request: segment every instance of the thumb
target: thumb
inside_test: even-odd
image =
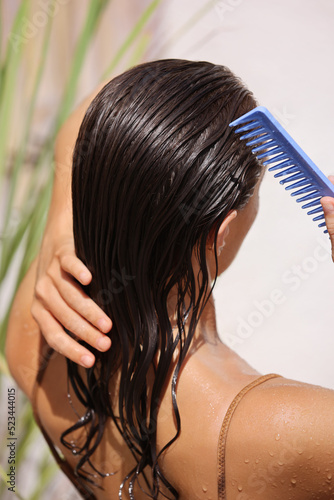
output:
[[[321,199],[321,205],[322,205],[325,217],[325,220],[328,232],[330,237],[332,248],[332,258],[334,262],[334,198],[330,197],[324,197],[322,198]]]

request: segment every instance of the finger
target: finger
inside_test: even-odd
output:
[[[334,184],[334,175],[329,175],[328,178],[330,181],[331,182]]]
[[[50,312],[45,309],[36,301],[35,301],[33,306],[31,312],[48,344],[56,351],[78,364],[84,367],[88,368],[94,365],[95,361],[95,356],[90,351],[70,337],[64,330],[61,324],[54,318]]]
[[[36,286],[35,291],[37,297],[48,311],[54,316],[54,318],[73,334],[99,350],[102,351],[109,349],[111,342],[108,336],[103,335],[92,325],[83,318],[74,310],[70,308],[62,298],[58,291],[53,285],[52,279],[49,284],[46,288],[45,282],[42,286],[41,282]]]
[[[332,248],[332,258],[334,262],[334,198],[330,197],[324,197],[322,198],[321,199],[321,205],[322,205],[325,217],[326,226],[331,240]]]
[[[50,268],[49,275],[62,298],[68,305],[85,319],[98,328],[104,333],[108,333],[111,329],[112,323],[110,319],[100,307],[89,297],[85,293],[79,285],[73,280],[69,274],[60,269],[56,264]]]
[[[80,259],[79,259],[74,255],[65,254],[59,256],[60,264],[63,270],[71,275],[79,281],[82,285],[87,285],[91,282],[92,278],[92,274]]]

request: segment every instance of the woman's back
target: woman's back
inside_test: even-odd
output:
[[[178,402],[182,418],[182,428],[180,437],[167,451],[161,461],[161,465],[171,483],[180,489],[181,498],[195,498],[195,492],[199,490],[203,498],[217,498],[217,448],[221,425],[229,404],[238,391],[260,375],[240,360],[238,367],[232,358],[237,356],[221,344],[215,346],[215,355],[211,347],[203,344],[188,359],[183,369],[178,389]],[[62,445],[59,439],[63,432],[78,421],[73,408],[81,415],[85,409],[71,389],[71,404],[68,397],[66,359],[57,353],[52,354],[49,361],[45,363],[49,349],[30,314],[30,305],[35,277],[35,264],[33,264],[21,286],[12,310],[11,322],[19,313],[20,325],[16,324],[10,341],[16,346],[14,359],[9,358],[10,366],[18,381],[33,402],[34,410],[51,441],[60,449],[74,470],[78,458]],[[98,471],[106,473],[117,473],[102,480],[105,491],[92,488],[97,498],[117,498],[120,485],[128,473],[135,465],[134,459],[114,423],[109,419],[103,439],[96,451],[92,460]],[[174,421],[170,393],[170,379],[167,379],[157,418],[158,430],[158,449],[172,438],[176,429]],[[36,384],[36,370],[38,366],[45,369],[40,383]],[[148,497],[136,487],[136,497],[140,500]],[[118,399],[113,387],[110,387],[111,398],[115,403]],[[40,356],[27,357],[27,352],[39,352]],[[75,442],[82,430],[70,436]],[[233,367],[233,374],[225,370],[227,366]],[[151,373],[152,383],[155,376]],[[241,373],[240,367],[246,371]]]
[[[334,427],[332,420],[334,405],[333,391],[277,377],[265,381],[247,392],[238,403],[229,424],[226,443],[224,471],[226,494],[226,500],[284,500],[288,498],[292,500],[327,499],[334,498],[332,483],[334,479]],[[181,434],[174,444],[169,447],[159,460],[163,472],[180,494],[180,500],[201,499],[218,499],[218,459],[219,437],[226,413],[235,396],[247,385],[261,376],[244,361],[222,344],[202,343],[194,347],[182,370],[178,388],[178,403],[182,419]],[[21,387],[32,401],[39,420],[50,439],[61,451],[73,470],[79,459],[59,442],[60,433],[77,423],[76,409],[81,416],[84,408],[72,390],[69,401],[65,358],[54,352],[46,366],[44,362],[48,349],[29,311],[35,275],[34,263],[16,295],[10,322],[16,321],[9,340],[15,347],[15,353],[9,357],[10,368]],[[109,419],[103,438],[91,461],[99,472],[115,474],[101,480],[93,477],[105,490],[90,487],[98,499],[117,499],[120,484],[135,465],[135,461],[114,423]],[[176,434],[170,392],[170,380],[167,380],[157,419],[158,432],[157,439],[159,449]],[[37,366],[46,367],[40,384],[35,384]],[[135,499],[143,500],[148,497],[136,486]],[[71,435],[74,442],[82,436],[82,430]],[[117,396],[110,386],[112,400]],[[88,466],[85,470],[97,474]],[[35,353],[32,357],[26,353]],[[141,486],[146,487],[141,479]]]

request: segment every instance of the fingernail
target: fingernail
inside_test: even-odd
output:
[[[105,336],[100,338],[99,338],[97,342],[97,347],[102,350],[106,350],[110,347],[111,343],[110,338]]]
[[[89,280],[89,275],[87,273],[83,272],[81,274],[80,272],[79,278],[80,282],[85,283]]]
[[[110,323],[103,318],[102,318],[97,321],[97,325],[102,332],[107,333],[110,329]]]
[[[94,363],[94,358],[91,356],[85,355],[81,357],[81,361],[84,366],[88,368],[90,368]]]

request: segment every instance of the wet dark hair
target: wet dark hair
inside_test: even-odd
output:
[[[138,464],[124,479],[120,489],[127,488],[132,499],[134,483],[148,465],[153,476],[146,480],[146,492],[156,500],[163,482],[175,499],[178,493],[159,468],[158,457],[179,435],[181,422],[177,404],[176,389],[179,371],[193,337],[199,318],[215,284],[210,283],[206,262],[206,245],[213,230],[215,241],[221,223],[230,211],[245,206],[260,176],[261,167],[250,151],[228,126],[230,122],[257,105],[251,93],[228,68],[210,63],[168,59],[139,65],[114,78],[102,89],[89,106],[80,129],[73,157],[73,225],[76,253],[92,272],[93,279],[86,291],[112,319],[111,349],[102,353],[85,344],[96,356],[97,361],[94,367],[86,370],[87,378],[82,379],[74,362],[68,361],[69,380],[79,399],[88,410],[74,427],[63,433],[62,442],[70,447],[65,437],[75,428],[86,426],[87,440],[81,450],[75,473],[88,481],[93,481],[82,467],[91,457],[101,440],[107,419],[112,417]],[[172,399],[178,432],[158,455],[156,441],[157,423],[156,418],[166,378],[176,347],[179,353],[172,381]],[[173,331],[167,308],[167,299],[172,289],[177,291],[177,329]],[[108,388],[109,380],[120,372],[117,414],[113,411]],[[155,375],[153,387],[148,391],[148,372],[153,366]],[[195,253],[201,272],[196,276],[191,262]],[[185,320],[190,327],[185,330]]]

